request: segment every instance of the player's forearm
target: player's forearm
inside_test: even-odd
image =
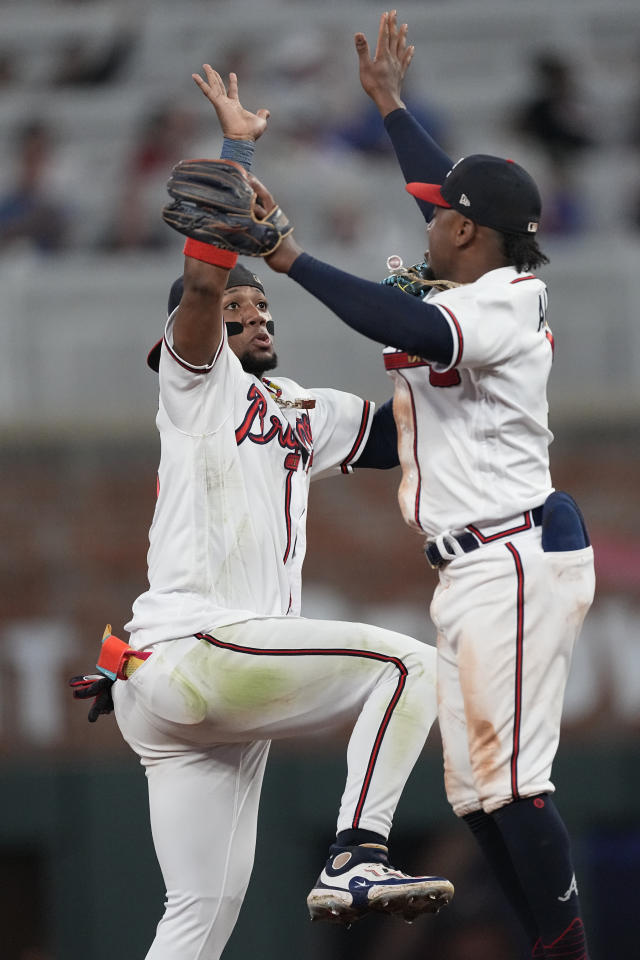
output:
[[[225,287],[228,277],[228,269],[197,260],[187,254],[185,258],[184,273],[184,290],[174,323],[173,336],[175,350],[183,360],[194,366],[203,366],[211,362],[222,337],[222,301]]]
[[[448,323],[438,308],[393,288],[356,277],[316,259],[305,253],[300,253],[288,269],[288,275],[323,303],[348,325],[365,336],[381,344],[395,347],[436,362],[446,364],[450,363],[453,353],[453,339]]]
[[[448,156],[410,113],[403,109],[395,109],[384,118],[384,124],[393,146],[404,177],[407,183],[416,181],[436,183],[442,183],[452,164],[452,160]],[[418,200],[418,205],[427,220],[431,218],[433,210],[431,205]]]

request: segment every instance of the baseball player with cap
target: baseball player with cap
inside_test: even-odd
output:
[[[546,384],[553,358],[553,337],[547,322],[547,291],[533,271],[548,261],[536,242],[542,204],[536,184],[525,170],[510,159],[474,154],[454,164],[406,110],[399,93],[414,51],[406,42],[407,30],[392,11],[382,15],[374,58],[362,33],[355,36],[362,86],[379,108],[405,178],[428,223],[428,263],[418,270],[400,271],[382,285],[359,279],[309,256],[289,234],[266,262],[276,271],[286,273],[352,327],[385,346],[383,362],[395,385],[393,404],[402,474],[398,500],[405,521],[425,538],[426,558],[439,574],[430,612],[438,632],[438,698],[447,794],[454,811],[472,829],[513,908],[527,940],[527,956],[552,960],[586,960],[588,954],[568,833],[552,799],[551,766],[558,745],[563,697],[573,648],[594,593],[593,553],[580,511],[569,494],[554,491],[549,470]],[[275,204],[266,187],[252,180],[264,210]]]
[[[301,570],[305,553],[305,524],[310,480],[328,473],[351,473],[355,464],[382,468],[398,464],[391,410],[334,389],[306,389],[288,377],[265,378],[276,365],[273,322],[262,280],[226,251],[187,240],[183,275],[172,287],[164,339],[149,354],[149,363],[159,374],[158,428],[161,440],[157,504],[149,535],[148,590],[134,602],[129,645],[106,631],[99,666],[110,679],[118,726],[146,769],[154,844],[167,889],[166,908],[146,960],[218,960],[233,929],[249,880],[253,860],[259,797],[270,740],[334,729],[354,720],[347,753],[347,778],[330,855],[306,901],[312,918],[350,923],[374,911],[411,920],[423,912],[435,912],[453,896],[453,885],[440,876],[409,876],[389,865],[387,840],[395,807],[436,715],[435,649],[414,639],[365,624],[311,620],[300,617]],[[251,115],[240,106],[234,74],[227,92],[218,74],[207,66],[199,84],[214,105],[225,133],[223,153],[249,165],[252,145],[266,126],[266,110]],[[96,691],[79,677],[75,692],[82,697]]]

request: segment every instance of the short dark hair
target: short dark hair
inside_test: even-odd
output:
[[[500,232],[501,241],[503,254],[509,262],[514,265],[518,272],[530,271],[550,262],[548,257],[540,250],[536,237],[532,235]]]

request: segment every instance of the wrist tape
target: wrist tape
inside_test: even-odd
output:
[[[185,242],[183,250],[184,255],[223,268],[231,269],[236,265],[238,258],[238,254],[231,251],[221,249],[213,245],[199,241],[189,237]]]

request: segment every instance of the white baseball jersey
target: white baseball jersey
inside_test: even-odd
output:
[[[399,452],[403,475],[398,497],[405,522],[430,536],[462,528],[471,523],[492,523],[542,504],[552,489],[548,463],[548,446],[553,437],[547,426],[546,385],[552,361],[553,339],[546,321],[547,294],[544,282],[529,274],[520,274],[511,266],[490,271],[472,284],[428,295],[429,303],[438,306],[450,325],[454,344],[453,359],[446,367],[393,348],[384,349],[385,367],[394,380],[394,414],[398,428]]]
[[[228,345],[226,331],[213,362],[204,368],[186,364],[172,349],[172,317],[167,324],[160,365],[160,400],[157,422],[161,443],[157,504],[149,536],[148,568],[149,590],[137,599],[127,629],[136,648],[251,618],[299,614],[309,479],[331,470],[350,471],[350,465],[360,454],[370,431],[374,405],[353,395],[331,389],[306,390],[290,379],[278,378],[275,384],[246,373]],[[312,402],[307,407],[282,405],[299,400]]]

